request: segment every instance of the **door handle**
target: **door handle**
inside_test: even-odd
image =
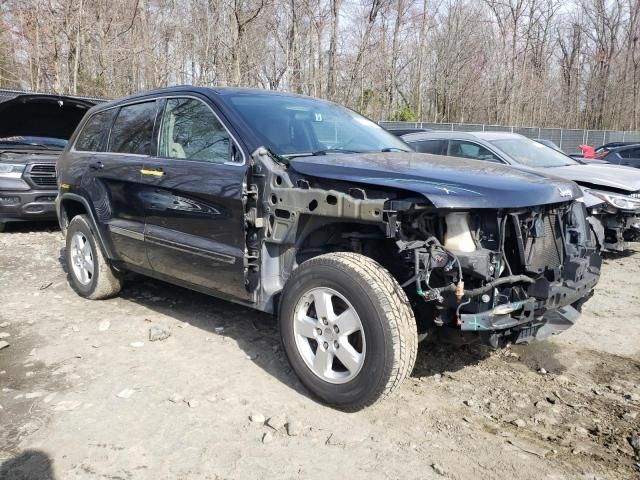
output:
[[[165,172],[161,169],[146,169],[144,168],[139,171],[143,175],[149,175],[156,176],[160,177],[165,175]]]
[[[90,165],[90,168],[95,170],[99,170],[104,168],[104,164],[100,161],[98,161]]]

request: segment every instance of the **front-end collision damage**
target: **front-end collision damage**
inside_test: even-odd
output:
[[[584,188],[584,200],[590,215],[589,219],[601,250],[605,252],[624,252],[627,248],[627,242],[640,240],[640,201],[639,194],[625,195],[617,193],[607,192]]]
[[[400,250],[406,253],[406,261],[413,260],[414,274],[404,285],[415,284],[415,295],[427,303],[432,312],[435,325],[455,325],[463,331],[478,332],[493,346],[503,341],[526,342],[561,331],[574,322],[582,303],[590,297],[599,277],[601,263],[582,202],[569,203],[514,210],[478,210],[470,212],[468,229],[476,248],[462,251],[449,235],[448,217],[427,209],[406,214],[412,221],[402,229],[408,240],[398,242]],[[552,311],[555,328],[547,321]]]
[[[298,173],[280,162],[265,149],[258,149],[253,156],[245,193],[247,226],[246,283],[260,309],[275,311],[278,296],[291,272],[304,260],[331,251],[352,251],[372,257],[391,272],[406,291],[412,304],[421,334],[433,327],[448,326],[479,334],[490,344],[497,345],[504,341],[525,342],[561,331],[575,321],[582,303],[590,297],[599,277],[600,261],[583,202],[569,200],[533,207],[501,208],[437,208],[425,196],[408,191],[338,179],[325,179]]]

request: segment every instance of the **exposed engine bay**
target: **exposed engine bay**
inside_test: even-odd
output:
[[[512,211],[481,210],[468,212],[431,213],[428,209],[405,213],[399,217],[401,223],[397,245],[406,262],[413,265],[413,276],[403,283],[404,288],[414,287],[416,296],[425,303],[436,326],[453,325],[464,331],[480,332],[494,346],[501,340],[524,342],[534,337],[555,333],[550,329],[539,331],[546,322],[545,314],[550,310],[577,316],[572,310],[579,310],[598,280],[601,261],[590,233],[583,203],[570,203]],[[566,327],[573,323],[567,318]]]

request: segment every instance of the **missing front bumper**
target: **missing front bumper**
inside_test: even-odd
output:
[[[477,332],[484,343],[496,348],[509,342],[515,344],[524,344],[558,335],[574,325],[580,316],[580,312],[571,305],[568,305],[547,313],[542,317],[531,319],[520,318],[516,319],[507,315],[493,316],[461,315],[462,331]]]
[[[538,298],[532,297],[522,301],[503,304],[485,312],[461,314],[459,324],[462,332],[475,332],[488,344],[495,347],[507,342],[518,343],[526,343],[556,335],[571,327],[579,319],[579,307],[593,295],[593,290],[598,279],[598,275],[586,270],[579,272],[581,280],[570,285],[547,284],[544,289],[537,285],[531,288],[545,298]]]

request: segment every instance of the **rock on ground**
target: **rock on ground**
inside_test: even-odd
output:
[[[161,341],[166,339],[171,336],[171,332],[169,328],[157,325],[152,325],[149,329],[149,341],[153,342],[157,341]]]

